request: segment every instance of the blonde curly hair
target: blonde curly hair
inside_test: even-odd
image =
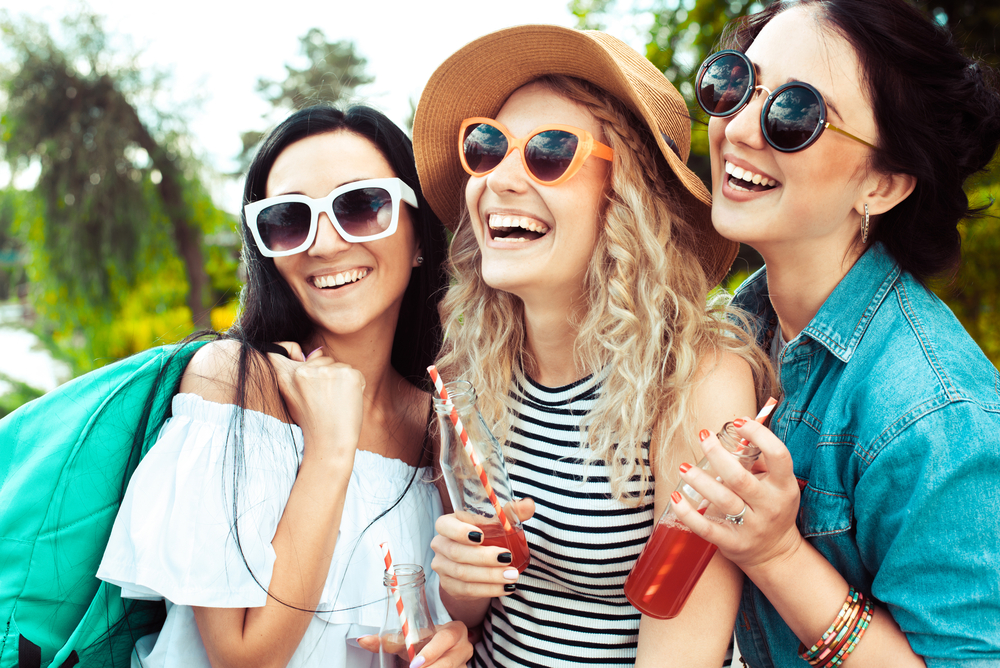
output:
[[[726,317],[730,312],[719,302],[708,304],[708,281],[695,253],[696,231],[686,222],[683,209],[673,190],[677,181],[647,129],[622,103],[591,83],[571,77],[550,75],[534,81],[587,108],[601,125],[605,141],[614,151],[609,187],[602,211],[603,225],[584,279],[588,303],[580,322],[574,351],[578,368],[589,374],[605,373],[599,398],[581,423],[581,443],[587,445],[591,461],[602,460],[607,464],[612,491],[618,501],[633,496],[625,492],[626,482],[639,477],[643,493],[630,501],[641,504],[650,488],[652,470],[669,471],[684,459],[701,457],[694,437],[692,397],[702,359],[730,350],[750,362],[758,390],[758,405],[763,404],[774,382],[769,363],[744,332]],[[482,277],[480,250],[465,207],[450,249],[451,286],[439,307],[446,340],[437,366],[445,378],[469,380],[477,390],[480,410],[500,441],[504,443],[511,421],[506,402],[516,364],[529,373],[534,366],[526,345],[523,303],[517,296],[489,287]],[[671,448],[652,447],[651,465],[644,452],[647,444],[671,444]]]

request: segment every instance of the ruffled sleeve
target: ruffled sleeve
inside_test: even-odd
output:
[[[197,395],[179,394],[172,401],[173,417],[166,422],[158,438],[133,475],[118,514],[97,577],[121,587],[125,598],[166,599],[178,605],[217,607],[256,607],[265,605],[275,556],[271,543],[290,494],[302,456],[303,441],[300,429],[264,414],[204,400]],[[242,417],[242,445],[232,437]]]

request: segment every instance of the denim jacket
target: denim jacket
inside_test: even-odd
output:
[[[797,524],[801,534],[833,564],[846,580],[890,612],[914,650],[930,666],[1000,666],[1000,376],[946,306],[899,266],[880,244],[868,250],[835,289],[806,328],[783,348],[779,362],[784,398],[773,415],[771,429],[789,448],[802,492]],[[797,655],[799,641],[758,588],[747,578],[737,620],[737,640],[746,663],[755,668],[806,665]],[[750,314],[759,344],[765,345],[777,321],[768,297],[766,267],[749,278],[737,291],[732,303]]]

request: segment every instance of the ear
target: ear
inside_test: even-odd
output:
[[[856,203],[855,209],[860,215],[864,216],[864,204],[868,204],[870,215],[878,215],[888,211],[907,198],[914,190],[917,180],[914,175],[896,173],[878,175],[875,182],[870,189],[866,191],[864,198]]]

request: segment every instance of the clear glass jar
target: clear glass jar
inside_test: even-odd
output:
[[[476,404],[477,396],[472,384],[467,381],[456,381],[445,384],[451,405],[447,404],[437,395],[433,398],[441,435],[440,464],[455,514],[460,520],[479,527],[483,535],[482,545],[505,547],[512,555],[511,567],[523,572],[531,561],[522,525],[511,505],[513,495],[500,444],[487,426]],[[451,418],[452,404],[468,436],[469,442],[496,498],[512,530],[508,533],[499,517],[494,502],[470,458]]]
[[[394,566],[394,574],[384,573],[383,583],[388,593],[385,619],[379,633],[380,643],[380,668],[405,668],[436,632],[430,613],[425,594],[425,576],[421,566],[413,564],[399,564]]]
[[[678,520],[673,510],[673,504],[669,504],[659,520],[625,583],[625,592],[629,601],[642,613],[658,619],[670,619],[677,616],[717,548],[693,533]],[[721,443],[748,471],[761,452],[757,447],[743,442],[736,432],[733,423],[729,421],[717,435]],[[681,480],[675,489],[695,508],[707,518],[720,523],[725,521],[726,512],[709,503],[702,495]],[[697,463],[697,467],[716,475],[706,457]]]

